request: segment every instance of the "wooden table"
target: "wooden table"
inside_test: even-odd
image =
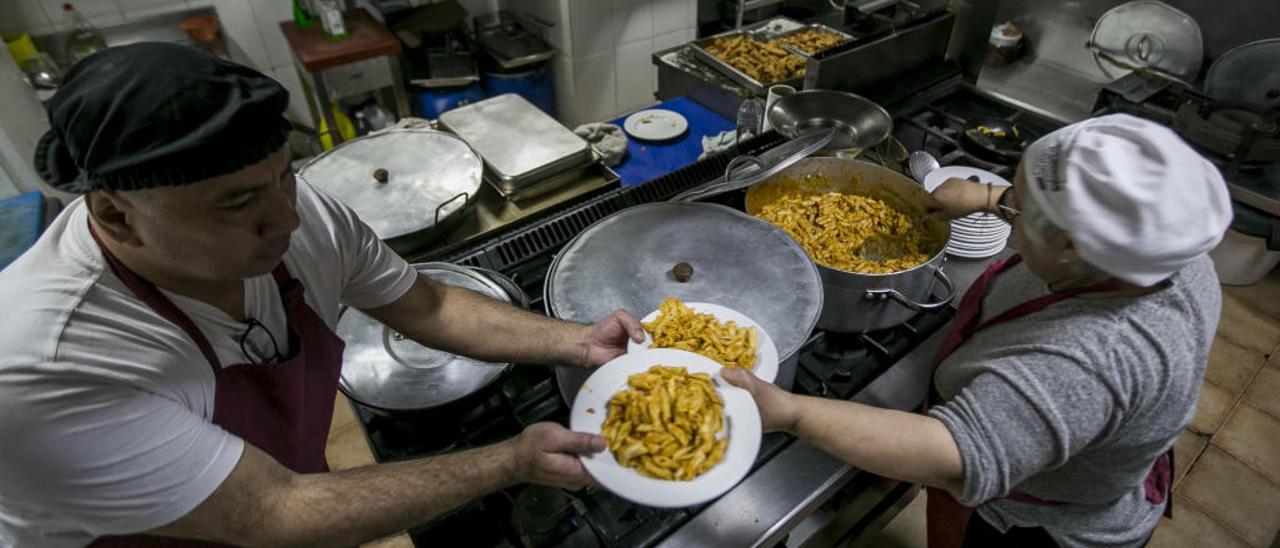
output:
[[[280,21],[280,28],[290,46],[299,75],[314,94],[315,102],[308,101],[317,126],[323,120],[334,145],[342,141],[329,105],[332,100],[361,93],[383,91],[383,100],[395,105],[398,116],[403,118],[409,115],[409,104],[399,57],[401,43],[388,29],[363,9],[353,9],[343,13],[349,36],[337,42],[326,39],[319,21],[305,29],[300,29],[291,21]]]

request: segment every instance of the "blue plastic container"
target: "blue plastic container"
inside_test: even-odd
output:
[[[429,119],[436,119],[442,113],[457,107],[482,100],[487,97],[485,91],[479,84],[472,84],[464,87],[433,89],[419,89],[416,94],[415,110],[418,116]]]
[[[31,192],[0,201],[0,269],[6,267],[35,243],[44,229],[44,196],[38,192]]]
[[[483,73],[482,81],[487,97],[494,97],[507,93],[516,93],[554,118],[556,113],[553,81],[550,63],[543,63],[540,67],[527,71],[507,73],[489,72]]]

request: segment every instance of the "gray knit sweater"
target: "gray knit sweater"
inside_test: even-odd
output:
[[[949,428],[959,448],[965,469],[961,503],[978,507],[981,515],[1001,531],[1014,526],[1042,526],[1063,546],[1139,546],[1155,526],[1164,508],[1146,501],[1142,484],[1154,460],[1169,448],[1192,417],[1221,308],[1221,293],[1211,260],[1205,255],[1171,278],[1171,286],[1149,295],[1108,299],[1069,299],[1022,318],[985,328],[963,344],[940,366],[934,384],[944,403],[929,410]],[[983,320],[1048,291],[1044,283],[1022,263],[997,277],[984,302]],[[1038,506],[1000,498],[1014,491],[1069,504],[1054,506]]]

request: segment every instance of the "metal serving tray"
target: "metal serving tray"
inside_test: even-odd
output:
[[[804,24],[785,17],[777,17],[747,28],[729,31],[690,42],[691,49],[697,58],[716,70],[758,95],[765,95],[769,86],[780,84],[786,84],[800,88],[803,84],[804,74],[783,81],[766,83],[758,81],[735,67],[721,60],[705,48],[717,39],[745,35],[753,39],[764,42],[810,29],[814,29],[838,35],[847,40],[853,40],[853,36],[829,26],[818,23]],[[791,47],[783,46],[786,51],[803,59],[809,59],[813,56]]]
[[[486,178],[506,195],[517,194],[526,187],[535,185],[554,175],[592,163],[595,159],[590,145],[583,139],[517,94],[504,94],[445,112],[439,118],[440,126],[458,135],[480,155],[486,166]]]
[[[802,32],[806,30],[817,30],[825,33],[837,35],[841,37],[847,42],[856,38],[852,35],[821,23],[810,23],[789,31],[776,35],[773,39],[781,38]],[[806,59],[811,58],[819,52],[807,53],[794,47],[783,45],[782,48]],[[831,46],[833,48],[843,44],[844,43]],[[819,51],[826,51],[825,49]]]
[[[783,81],[764,83],[755,79],[712,54],[705,48],[718,39],[743,35],[755,40],[765,42],[755,33],[744,30],[736,30],[695,40],[690,43],[691,49],[696,57],[712,68],[720,72],[756,95],[765,95],[769,86],[780,84],[786,84],[799,87],[803,85],[803,74]]]

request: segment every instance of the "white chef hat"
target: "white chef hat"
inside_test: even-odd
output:
[[[1187,145],[1180,137],[1164,126],[1129,115],[1117,114],[1087,120],[1055,131],[1031,144],[1024,155],[1025,191],[1054,225],[1066,231],[1083,259],[1113,277],[1146,287],[1164,280],[1217,245],[1232,220],[1232,208],[1226,185],[1216,167]]]

